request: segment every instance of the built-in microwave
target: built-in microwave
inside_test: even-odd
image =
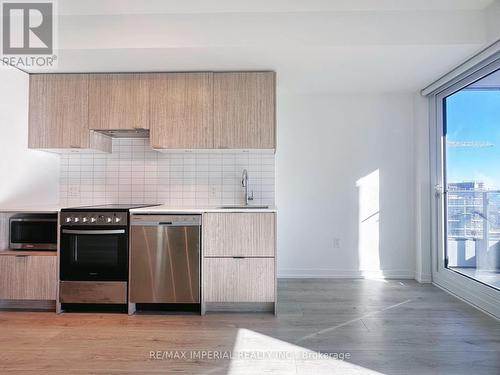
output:
[[[18,214],[10,217],[10,238],[9,245],[10,249],[25,250],[57,250],[57,214]]]

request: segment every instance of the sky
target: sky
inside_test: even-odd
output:
[[[487,189],[500,190],[500,90],[462,90],[446,98],[447,136],[447,142],[476,142],[493,143],[494,147],[447,147],[447,183],[472,181],[484,182]]]

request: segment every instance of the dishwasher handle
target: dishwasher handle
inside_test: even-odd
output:
[[[133,215],[131,218],[131,225],[134,226],[201,226],[201,215],[169,215],[165,216],[161,215]]]

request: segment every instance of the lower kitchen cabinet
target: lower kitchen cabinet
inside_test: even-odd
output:
[[[214,309],[230,309],[237,310],[241,307],[247,310],[262,304],[273,306],[276,312],[276,214],[272,212],[219,213],[207,213],[203,215],[203,225],[202,306],[202,311]]]
[[[236,256],[251,257],[274,257],[275,253],[275,213],[208,213],[204,216],[203,229],[204,251],[204,256],[219,257],[232,257]]]
[[[0,299],[11,300],[56,300],[57,282],[57,257],[55,252],[49,252],[43,255],[37,255],[32,252],[25,253],[18,251],[4,251],[0,253]]]
[[[205,300],[215,303],[236,302],[274,302],[275,298],[275,271],[274,258],[205,258]]]

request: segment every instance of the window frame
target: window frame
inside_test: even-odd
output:
[[[431,206],[432,210],[431,225],[431,250],[432,278],[434,284],[441,288],[445,289],[460,298],[494,316],[500,319],[500,291],[496,289],[450,269],[445,266],[446,242],[446,191],[442,188],[445,184],[446,152],[445,144],[446,140],[445,133],[445,98],[459,91],[474,82],[500,69],[500,52],[498,52],[461,76],[451,80],[446,86],[429,96],[430,120],[430,149],[431,171]]]

